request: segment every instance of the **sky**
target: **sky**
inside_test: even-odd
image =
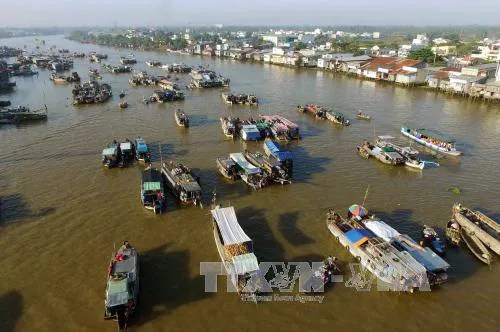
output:
[[[87,26],[193,26],[221,24],[246,26],[257,25],[309,25],[313,26],[336,25],[415,25],[419,26],[434,25],[500,25],[500,0],[317,0],[0,0],[0,27],[41,27],[56,26],[60,27]]]

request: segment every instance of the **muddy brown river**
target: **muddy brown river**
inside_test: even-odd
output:
[[[492,331],[499,327],[499,284],[498,263],[489,268],[478,261],[464,248],[451,248],[445,258],[451,265],[448,283],[432,291],[408,294],[362,291],[337,283],[326,289],[322,303],[303,303],[288,298],[259,304],[241,302],[236,294],[225,292],[224,278],[219,279],[218,293],[204,293],[204,278],[200,274],[200,262],[219,262],[208,207],[213,190],[222,204],[234,206],[242,228],[254,241],[255,253],[260,261],[319,261],[328,255],[338,256],[344,264],[345,280],[351,277],[348,264],[354,259],[335,241],[325,226],[325,213],[329,207],[343,211],[353,202],[361,202],[369,184],[370,188],[365,206],[392,226],[418,240],[423,223],[443,230],[450,217],[452,204],[458,201],[500,220],[500,106],[451,97],[424,89],[411,89],[348,78],[314,70],[300,70],[253,63],[136,51],[137,68],[159,75],[162,70],[146,68],[144,61],[155,58],[165,63],[182,62],[191,65],[204,64],[230,78],[232,92],[254,92],[262,101],[258,108],[224,105],[219,90],[187,90],[185,102],[144,105],[141,98],[152,94],[152,88],[133,88],[128,85],[129,74],[102,74],[104,82],[112,84],[114,99],[102,105],[74,107],[71,102],[71,85],[54,85],[49,79],[50,71],[40,70],[39,76],[14,78],[18,85],[12,93],[0,95],[0,99],[10,99],[14,105],[49,106],[49,119],[43,123],[0,126],[0,331],[113,331],[116,324],[102,319],[107,267],[113,247],[128,239],[141,253],[141,288],[139,312],[130,320],[129,331],[192,330],[230,331],[387,330],[415,331],[432,330],[463,330]],[[225,115],[244,117],[280,113],[300,125],[302,140],[284,145],[296,155],[293,184],[250,191],[242,182],[228,183],[217,173],[215,158],[248,149],[261,152],[263,144],[226,140],[218,119]],[[205,209],[180,207],[169,198],[167,212],[159,217],[140,207],[140,166],[108,170],[102,168],[100,151],[113,139],[133,138],[141,134],[152,146],[154,162],[159,162],[158,145],[162,145],[163,156],[186,163],[201,176]],[[417,172],[403,168],[392,168],[376,161],[362,159],[355,153],[356,144],[386,133],[400,138],[399,127],[406,123],[436,129],[455,138],[465,155],[459,158],[439,158],[440,167]],[[297,104],[313,102],[337,109],[352,119],[351,127],[341,128],[294,111]],[[117,64],[120,56],[131,52],[75,43],[58,36],[46,37],[46,47],[55,46],[76,51],[108,53],[107,63]],[[174,109],[181,108],[190,115],[192,126],[186,130],[175,126]],[[0,45],[34,48],[33,38],[0,39]],[[75,59],[75,70],[86,80],[91,66],[88,59]],[[130,108],[118,109],[118,93],[124,88]],[[358,109],[370,114],[373,121],[355,120]],[[463,191],[459,196],[447,190],[455,185]],[[178,74],[180,85],[186,85],[189,78]]]

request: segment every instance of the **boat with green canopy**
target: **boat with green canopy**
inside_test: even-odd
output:
[[[435,131],[427,129],[419,128],[411,128],[404,125],[401,129],[401,133],[405,136],[431,149],[447,155],[454,156],[459,156],[463,154],[462,152],[457,150],[455,146],[456,141],[453,138],[447,137]]]
[[[164,186],[163,181],[160,170],[155,169],[150,166],[142,172],[141,185],[141,201],[143,205],[146,209],[154,211],[156,213],[162,213],[166,206],[166,200],[164,192]]]

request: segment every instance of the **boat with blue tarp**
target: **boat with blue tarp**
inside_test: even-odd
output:
[[[358,220],[353,217],[352,209],[349,209],[348,218],[344,219],[340,214],[331,209],[327,212],[327,218],[326,223],[329,230],[338,242],[348,250],[364,268],[371,272],[374,276],[378,278],[378,290],[384,290],[412,292],[416,289],[425,290],[430,288],[425,268],[419,263],[407,252],[398,250],[388,242],[376,235],[368,229]],[[354,284],[350,287],[358,287],[358,284]]]
[[[286,162],[289,164],[293,163],[294,156],[292,152],[282,150],[280,145],[276,142],[275,142],[270,139],[266,139],[264,142],[264,149],[265,153],[269,156],[272,156],[279,161]]]
[[[144,139],[140,137],[139,137],[137,138],[136,138],[134,143],[135,147],[135,159],[140,162],[145,163],[146,163],[150,162],[150,158],[151,156],[148,145],[146,143]]]
[[[371,232],[389,242],[398,250],[407,252],[418,262],[426,268],[430,285],[435,286],[443,283],[448,280],[447,270],[450,266],[447,262],[429,248],[427,247],[423,247],[406,234],[402,234],[374,215],[367,215],[362,218],[362,222]]]
[[[261,133],[257,126],[254,124],[247,124],[241,126],[240,133],[241,138],[246,141],[253,140],[259,140],[262,138]]]

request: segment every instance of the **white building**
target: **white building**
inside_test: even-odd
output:
[[[412,49],[416,49],[428,46],[429,41],[426,35],[420,34],[418,34],[416,38],[412,40]]]
[[[380,37],[380,32],[373,32],[372,37],[374,39],[379,39]]]
[[[315,38],[315,35],[311,34],[299,34],[298,39],[298,41],[302,42],[306,44],[308,44],[314,42]]]
[[[284,49],[280,47],[273,47],[272,52],[272,54],[277,55],[284,55],[285,53]]]
[[[446,44],[450,42],[449,40],[439,37],[440,38],[436,38],[432,40],[433,43],[437,45],[442,44]]]

